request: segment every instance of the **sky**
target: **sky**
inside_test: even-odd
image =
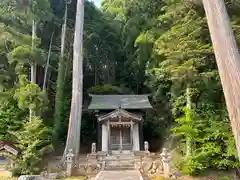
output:
[[[99,7],[100,7],[100,1],[102,0],[90,0],[93,1],[96,6]]]

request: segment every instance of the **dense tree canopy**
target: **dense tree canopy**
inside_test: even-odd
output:
[[[89,93],[102,94],[133,94],[151,93],[151,101],[155,109],[146,113],[144,125],[144,138],[150,142],[151,150],[156,151],[166,144],[166,139],[179,140],[176,146],[167,145],[174,149],[175,154],[181,154],[181,161],[174,164],[184,172],[190,174],[198,174],[206,169],[226,169],[239,167],[234,140],[229,122],[223,93],[203,7],[197,1],[183,0],[103,0],[99,10],[93,3],[86,0],[85,5],[83,51],[83,89],[84,109],[82,122],[81,151],[86,147],[90,147],[90,143],[97,140],[96,123],[92,114],[85,111]],[[76,0],[68,1],[67,16],[65,16],[66,0],[26,0],[22,1],[12,0],[0,0],[0,138],[12,141],[24,151],[19,164],[18,173],[34,173],[39,170],[35,168],[44,154],[54,143],[55,149],[62,149],[66,139],[68,121],[71,101],[74,29],[76,8]],[[240,43],[240,0],[225,0],[238,44]],[[32,64],[36,64],[37,79],[36,83],[30,81]],[[36,26],[36,36],[32,39],[32,26],[33,20]],[[29,119],[28,109],[34,111],[34,117]],[[191,108],[187,107],[187,98],[190,98]],[[61,30],[66,21],[66,34]],[[61,51],[63,47],[63,34],[65,40],[64,51]],[[33,147],[27,147],[31,143],[35,143]],[[27,134],[32,134],[28,139]]]

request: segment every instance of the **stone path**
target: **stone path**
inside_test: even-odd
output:
[[[121,171],[102,171],[96,176],[95,180],[143,180],[143,179],[139,171],[135,170],[125,170]]]

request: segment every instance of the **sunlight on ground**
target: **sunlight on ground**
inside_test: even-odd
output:
[[[0,180],[17,180],[17,178],[4,177],[0,176]]]
[[[152,180],[168,180],[170,179],[162,177],[156,176],[155,176],[150,179]]]
[[[9,177],[10,173],[7,171],[0,171],[0,176],[0,180],[3,180],[1,178],[4,177]]]

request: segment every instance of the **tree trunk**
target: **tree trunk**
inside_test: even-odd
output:
[[[65,44],[66,35],[67,21],[68,5],[67,2],[65,8],[64,23],[62,27],[61,40],[61,49],[58,67],[57,85],[56,90],[55,103],[54,120],[53,139],[54,145],[56,146],[61,135],[61,131],[63,123],[63,110],[64,92],[64,84],[65,66],[64,60]]]
[[[37,67],[36,62],[32,62],[31,67],[31,82],[35,84],[36,84],[36,73]],[[31,46],[32,50],[33,51],[35,47],[36,29],[36,23],[33,19],[32,24],[32,48]],[[36,115],[35,114],[35,112],[31,109],[29,109],[29,119],[30,123],[32,120],[32,116]]]
[[[34,50],[35,46],[36,31],[36,24],[34,20],[32,22],[32,50]],[[33,64],[31,64],[31,81],[32,83],[36,83],[36,62],[33,62]]]
[[[189,158],[187,157],[191,156],[192,148],[192,141],[191,137],[187,136],[189,137],[186,137],[186,154],[185,158]],[[186,92],[187,100],[187,108],[188,110],[186,111],[191,111],[191,101],[190,92],[190,88],[188,84]],[[189,121],[192,117],[191,118],[189,112],[188,114],[187,112],[186,117]]]
[[[44,77],[43,86],[43,90],[46,91],[47,78],[48,70],[50,62],[51,54],[52,47],[52,43],[54,35],[54,30],[51,36],[49,47],[48,57],[47,62],[45,68]]]
[[[77,3],[76,19],[75,28],[74,46],[73,63],[73,71],[72,92],[72,96],[71,109],[69,121],[68,133],[66,145],[65,150],[65,154],[71,149],[73,150],[72,151],[75,155],[75,162],[78,158],[80,146],[81,122],[82,110],[82,106],[83,84],[83,36],[84,14],[84,0],[78,0]]]
[[[98,76],[97,66],[95,62],[94,67],[94,86],[97,86],[98,84],[98,77],[97,74]]]
[[[67,60],[65,68],[64,78],[64,82],[65,84],[66,80],[68,73],[69,62],[71,57],[71,49],[69,49],[69,54],[68,52]]]
[[[225,98],[230,120],[231,122],[232,130],[234,135],[238,153],[240,159],[240,100],[239,102],[240,96],[239,90],[240,88],[240,56],[237,47],[236,41],[230,23],[226,8],[223,0],[202,0],[206,14],[213,45],[220,76]]]

